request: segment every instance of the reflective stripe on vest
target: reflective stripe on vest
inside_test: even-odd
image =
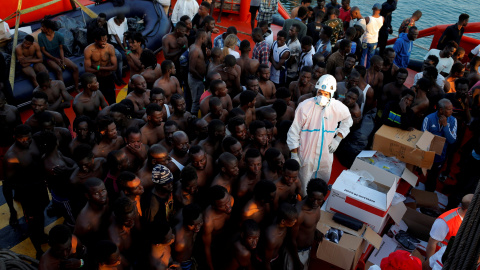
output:
[[[459,212],[460,208],[456,208],[446,212],[438,217],[444,220],[447,225],[449,229],[449,230],[445,238],[441,243],[446,246],[451,237],[456,235],[460,226],[462,222],[462,218],[460,217]]]

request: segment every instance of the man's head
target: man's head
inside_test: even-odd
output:
[[[107,156],[107,164],[111,174],[117,174],[126,170],[130,167],[130,162],[127,156],[124,151],[120,150],[116,150],[109,152]],[[131,135],[136,135],[132,133],[131,133]]]
[[[97,27],[102,28],[103,28],[103,27],[107,22],[107,18],[105,13],[99,13],[97,19]]]
[[[286,31],[280,30],[277,34],[277,41],[278,47],[281,47],[285,45],[287,40],[287,38],[288,36]]]
[[[154,221],[151,227],[151,231],[149,234],[149,238],[152,244],[156,246],[169,246],[173,244],[175,240],[175,236],[172,229],[170,224],[165,220],[158,220]]]
[[[209,15],[205,17],[203,22],[204,26],[204,28],[207,32],[211,32],[215,27],[215,19],[211,16]]]
[[[288,106],[285,100],[277,98],[274,102],[271,107],[276,113],[275,121],[275,126],[277,123],[277,117],[280,118],[284,116],[288,108]],[[268,120],[263,120],[272,124],[272,130],[274,125],[274,124]],[[272,135],[273,137],[273,134]]]
[[[462,198],[461,205],[462,210],[467,211],[473,199],[474,194],[468,194],[466,195]]]
[[[258,78],[262,81],[268,81],[270,77],[270,68],[265,64],[260,64],[258,68],[257,73]]]
[[[156,191],[163,193],[168,194],[172,193],[173,189],[173,183],[174,179],[172,174],[169,169],[165,166],[160,164],[156,164],[152,171],[152,182],[154,183],[154,187]]]
[[[150,103],[146,108],[147,122],[155,127],[156,127],[160,126],[163,120],[163,116],[162,107],[159,105],[155,103]]]
[[[317,0],[317,8],[319,9],[323,9],[325,6],[325,2],[327,1],[323,0]]]
[[[352,19],[359,19],[361,16],[360,8],[357,6],[355,6],[350,9],[350,14]]]
[[[89,204],[93,204],[99,206],[105,206],[108,202],[107,190],[102,180],[101,180],[97,178],[90,178],[85,181],[84,185],[86,197],[87,197]]]
[[[230,68],[235,66],[236,64],[236,60],[235,56],[229,54],[225,56],[224,61],[225,67],[229,67]]]
[[[131,77],[129,84],[132,88],[135,93],[142,94],[146,92],[147,88],[146,82],[143,76],[139,74],[136,74]]]
[[[275,171],[281,171],[283,168],[285,163],[285,159],[283,155],[278,149],[274,148],[269,148],[265,153],[265,159],[268,165],[270,170]]]
[[[245,40],[241,41],[239,49],[242,54],[245,53],[247,53],[251,51],[251,45],[249,41],[248,40]]]
[[[279,87],[276,92],[275,95],[276,98],[279,99],[284,100],[286,102],[290,102],[291,100],[291,92],[285,87]],[[279,116],[278,113],[277,111],[277,116]]]
[[[258,77],[254,76],[255,75],[251,75],[247,78],[247,82],[246,85],[247,90],[251,90],[252,91],[256,93],[254,94],[258,94],[259,90],[259,86]]]
[[[48,107],[48,97],[46,93],[38,91],[34,92],[33,93],[33,94],[31,102],[31,107],[35,115],[44,112]]]
[[[197,31],[196,40],[195,38],[195,43],[201,45],[206,45],[208,42],[208,36],[207,32],[203,29],[198,29]]]
[[[255,28],[254,28],[252,32],[252,40],[256,43],[262,42],[264,40],[263,33],[262,29],[259,27]]]
[[[384,62],[383,63],[383,58],[378,55],[375,55],[371,57],[371,65],[372,67],[375,72],[380,72],[383,66]]]
[[[356,60],[356,55],[350,53],[346,55],[345,59],[344,68],[347,70],[352,70],[354,68]],[[373,60],[373,57],[372,58]],[[383,64],[383,61],[382,62]]]
[[[456,51],[458,47],[458,44],[454,41],[449,41],[447,43],[442,51],[443,55],[443,57],[441,55],[441,58],[448,58],[452,57],[453,55]]]
[[[297,180],[298,182],[298,177],[300,168],[300,164],[295,160],[294,159],[290,159],[286,161],[283,167],[283,174],[282,181],[285,185],[289,186],[293,185]]]
[[[422,16],[422,12],[420,10],[417,10],[412,14],[412,18],[416,21],[420,20],[420,19]]]
[[[117,138],[118,132],[117,133],[116,125],[113,118],[109,116],[103,116],[105,117],[100,117],[97,121],[97,125],[99,136],[102,138],[107,138],[108,140],[112,140]]]
[[[413,26],[409,28],[408,35],[409,40],[414,41],[415,41],[418,37],[419,32],[417,27],[415,26]]]
[[[313,39],[309,36],[303,36],[301,40],[301,46],[302,52],[306,53],[310,51],[312,48]]]
[[[179,126],[178,126],[177,122],[176,122],[172,120],[167,120],[164,125],[164,129],[165,139],[167,143],[167,144],[172,145],[173,133],[179,130]]]
[[[225,137],[222,142],[222,147],[225,152],[228,152],[234,155],[239,161],[242,159],[243,151],[241,143],[235,138],[230,136],[226,137]]]
[[[176,71],[174,63],[170,60],[164,60],[161,65],[162,74],[165,75],[167,74],[174,75],[176,74]]]
[[[463,77],[455,80],[455,86],[456,94],[455,96],[463,101],[467,98],[468,94],[469,86],[469,82],[467,78],[463,78]]]
[[[314,179],[312,179],[308,181],[307,188],[307,198],[306,202],[311,208],[316,209],[317,209],[323,205],[324,201],[325,198],[328,192],[328,187],[327,183],[323,180],[318,178]]]
[[[86,72],[81,75],[80,80],[81,84],[84,89],[88,89],[93,92],[98,90],[99,88],[99,84],[95,75],[91,73]]]
[[[267,203],[273,203],[274,200],[276,196],[276,189],[277,191],[276,185],[272,182],[274,181],[265,180],[261,180],[255,185],[254,189],[253,194],[255,200],[260,202]]]
[[[73,125],[73,129],[74,131],[77,135],[77,140],[85,142],[88,142],[93,132],[93,127],[94,129],[93,123],[89,117],[84,115],[77,117],[74,120]]]
[[[41,22],[41,29],[42,33],[48,34],[53,33],[56,29],[55,21],[54,23],[52,20],[46,19]]]
[[[218,164],[220,168],[221,173],[230,177],[237,177],[239,173],[238,163],[238,159],[232,153],[228,152],[224,152],[219,156],[218,160]]]
[[[186,133],[182,131],[177,131],[173,133],[172,140],[173,149],[174,153],[180,156],[186,156],[190,147],[189,139]]]
[[[240,94],[240,104],[242,107],[253,108],[255,107],[256,93],[252,91],[248,90],[244,91]]]
[[[375,15],[379,15],[382,9],[382,5],[380,3],[376,3],[372,8],[374,16]]]
[[[156,165],[159,164],[166,166],[169,163],[171,159],[167,151],[162,145],[158,144],[153,144],[149,149],[147,155],[147,163],[151,169],[152,168]]]
[[[394,49],[390,47],[386,47],[383,53],[384,66],[391,66],[389,65],[393,64],[396,54]]]
[[[211,115],[211,117],[215,119],[219,119],[222,115],[224,110],[222,104],[221,100],[217,97],[211,97],[209,100],[209,111]]]
[[[326,66],[325,62],[316,62],[318,63],[314,66],[312,76],[315,80],[316,82],[322,76],[326,74]]]
[[[438,115],[440,116],[444,116],[447,118],[451,116],[453,112],[453,106],[450,100],[445,98],[444,98],[438,101]]]
[[[259,240],[260,234],[260,228],[257,223],[253,220],[252,219],[248,219],[244,221],[243,220],[241,231],[241,238],[243,243],[247,249],[251,251],[256,249]]]
[[[131,172],[126,171],[121,173],[120,174],[117,179],[117,182],[120,189],[121,190],[128,196],[140,196],[144,193],[144,189],[139,178],[133,173]]]
[[[259,150],[254,148],[249,148],[246,152],[244,157],[247,169],[247,172],[256,176],[258,176],[261,174],[262,164],[262,158],[261,154]]]
[[[113,212],[116,222],[126,228],[132,228],[135,224],[135,220],[137,216],[137,214],[136,203],[130,199],[126,197],[120,197],[114,202],[113,207]]]
[[[398,87],[403,86],[408,76],[408,70],[407,70],[404,68],[399,68],[397,72],[396,71],[396,76],[395,85]]]
[[[176,114],[183,115],[186,111],[186,105],[184,97],[177,93],[176,93],[171,96],[170,101],[174,111]]]
[[[228,91],[226,84],[224,81],[219,79],[220,80],[213,80],[210,84],[210,90],[212,94],[212,96],[217,97],[224,97],[227,95]]]
[[[38,83],[40,88],[44,90],[46,90],[51,87],[51,80],[48,73],[46,72],[41,72],[37,74],[36,79]]]
[[[258,26],[262,31],[262,35],[268,32],[269,30],[269,23],[267,21],[263,20],[259,22],[258,21]]]
[[[201,228],[202,227],[204,222],[203,219],[202,209],[196,204],[189,204],[184,207],[182,211],[183,223],[183,224],[187,229],[196,233],[200,232]]]
[[[457,62],[458,63],[454,63],[450,71],[450,76],[454,78],[459,78],[464,76],[465,70],[465,65],[464,67],[463,63]]]
[[[217,185],[210,187],[209,192],[211,203],[212,208],[219,212],[227,214],[230,214],[232,211],[233,202],[232,204],[232,198],[225,187]]]
[[[101,269],[113,269],[117,268],[117,266],[121,265],[122,259],[117,245],[109,240],[101,240],[95,245],[94,252],[96,260],[98,261],[99,267],[104,267]]]
[[[126,130],[125,135],[125,143],[130,146],[137,150],[141,149],[142,145],[142,135],[140,131],[141,130],[136,127],[130,127]]]
[[[150,68],[154,69],[157,65],[158,64],[157,61],[156,56],[154,52],[148,49],[144,49],[141,54],[140,57],[140,61],[144,68]]]
[[[250,123],[249,128],[250,136],[252,141],[256,144],[262,147],[266,146],[268,142],[267,137],[267,133],[264,121],[256,120]]]
[[[188,15],[182,15],[184,16],[180,17],[180,21],[185,23],[187,28],[187,33],[191,32],[190,31],[193,27],[191,19]]]
[[[341,3],[342,8],[346,11],[348,11],[350,7],[350,0],[342,0]]]
[[[207,155],[203,148],[199,145],[195,145],[190,148],[189,153],[190,158],[192,166],[198,170],[204,170],[207,164]]]
[[[221,142],[225,136],[225,125],[221,120],[217,119],[213,119],[208,125],[208,134],[210,139]]]
[[[277,121],[277,112],[271,107],[265,107],[263,108],[257,112],[257,116],[259,120],[264,120],[268,121],[274,126],[276,125]]]
[[[286,227],[293,227],[297,221],[298,215],[298,213],[295,206],[292,205],[287,203],[282,203],[279,208],[277,213],[276,222],[279,225]]]
[[[357,88],[355,86],[354,88],[350,88],[345,95],[343,102],[348,108],[353,108],[355,105],[359,97],[359,92]]]
[[[312,68],[309,66],[303,66],[300,72],[299,83],[299,84],[304,86],[310,83],[312,75]]]
[[[197,140],[202,140],[208,137],[208,123],[206,120],[197,118],[197,119],[194,120],[194,134]]]
[[[48,237],[48,241],[50,248],[49,254],[55,258],[61,260],[67,260],[71,254],[72,248],[72,233],[66,225],[60,224],[53,227],[50,231]]]
[[[332,27],[328,26],[323,26],[320,32],[320,36],[319,36],[321,40],[325,41],[329,41],[331,36],[332,36],[333,32],[333,31]]]
[[[181,172],[181,177],[180,181],[183,192],[184,191],[191,195],[193,195],[197,193],[198,189],[198,181],[197,183],[198,178],[196,169],[192,166],[190,165],[186,165]]]
[[[248,137],[248,133],[246,125],[244,119],[240,117],[232,117],[228,122],[228,128],[230,132],[231,136],[235,137],[237,140],[242,141],[246,141]]]
[[[461,26],[466,27],[468,25],[469,19],[469,15],[464,13],[462,13],[459,17],[458,24]]]
[[[428,93],[429,92],[431,87],[432,87],[432,82],[431,80],[424,77],[423,77],[419,79],[416,84],[417,94],[419,90],[420,91],[425,91],[423,92]]]
[[[454,56],[457,60],[458,61],[462,61],[465,55],[465,49],[461,47],[458,47],[458,48],[454,54]]]
[[[115,20],[118,25],[119,25],[124,22],[125,18],[125,14],[124,13],[120,13],[116,15]]]
[[[416,94],[415,93],[414,91],[409,89],[406,89],[402,91],[401,96],[405,103],[407,108],[411,107],[415,99]],[[401,100],[400,102],[402,102]]]
[[[198,10],[198,14],[202,17],[204,17],[208,15],[211,7],[211,4],[209,2],[205,1],[203,1],[200,5]]]
[[[92,151],[92,147],[90,145],[86,144],[80,144],[73,150],[72,157],[74,161],[75,161],[79,168],[80,172],[84,173],[88,173],[93,171],[95,167],[94,155]]]
[[[34,43],[34,39],[33,36],[29,35],[26,35],[22,43],[22,47],[25,49],[29,49],[33,44]]]
[[[302,20],[303,20],[307,17],[308,13],[308,8],[305,6],[300,6],[298,10],[297,17],[301,19]]]
[[[23,124],[19,124],[21,125],[16,126],[14,131],[15,143],[16,146],[22,149],[27,149],[29,148],[32,141],[32,131],[30,126]]]
[[[339,52],[343,54],[341,55],[346,55],[346,54],[350,53],[351,49],[351,41],[346,39],[344,39],[340,41],[339,46]]]
[[[292,41],[293,40],[297,39],[298,35],[298,34],[301,30],[301,28],[299,24],[298,23],[294,23],[290,28],[288,32],[289,37]]]
[[[103,28],[98,28],[94,29],[93,34],[95,46],[102,49],[106,47],[107,45],[107,31],[102,27]]]
[[[185,22],[179,21],[178,21],[175,27],[175,33],[177,37],[177,38],[181,38],[185,36],[187,32],[187,24]]]
[[[322,106],[326,106],[330,101],[330,100],[333,96],[336,90],[336,83],[337,85],[335,78],[331,75],[327,74],[320,77],[315,86],[315,88],[317,91],[316,97],[315,97],[318,103],[318,105]]]

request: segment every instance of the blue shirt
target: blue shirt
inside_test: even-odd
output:
[[[222,49],[223,49],[224,45],[224,43],[223,34],[222,34],[218,36],[214,39],[213,47],[214,45],[214,47],[218,47]],[[240,47],[240,41],[238,37],[237,38],[237,46]]]
[[[409,40],[408,35],[407,33],[401,33],[398,38],[395,42],[393,48],[395,51],[396,55],[394,60],[394,64],[401,68],[407,68],[408,66],[410,56],[413,46],[413,41]]]
[[[45,50],[54,57],[59,58],[60,58],[60,45],[64,46],[64,36],[60,33],[55,31],[54,33],[54,37],[51,42],[49,41],[44,33],[39,33],[38,38],[38,40],[40,47],[45,47]]]
[[[423,122],[422,131],[428,131],[433,134],[439,136],[446,138],[446,142],[443,149],[441,156],[435,154],[435,158],[434,162],[443,162],[445,159],[447,146],[456,142],[457,136],[457,121],[455,117],[451,116],[447,118],[447,126],[443,127],[440,125],[439,120],[438,113],[434,112],[426,116]]]

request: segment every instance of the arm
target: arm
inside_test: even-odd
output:
[[[430,237],[426,248],[426,260],[428,260],[431,256],[435,254],[437,245],[440,241],[433,239],[435,238]]]
[[[298,248],[296,239],[297,239],[299,232],[300,226],[303,222],[303,215],[300,213],[298,217],[297,221],[291,230],[291,237],[289,242],[292,243],[288,246],[290,246],[290,253],[292,257],[295,269],[303,269],[303,267],[300,267],[301,263],[300,259],[298,255]],[[297,206],[297,211],[301,212],[301,208],[299,210]]]
[[[239,65],[235,65],[234,67],[237,73],[237,75],[235,79],[235,87],[237,91],[237,92],[241,92],[242,91],[241,82],[241,67]]]
[[[35,59],[31,57],[29,58],[29,62],[32,63],[42,63],[43,61],[43,56],[39,46],[37,43],[34,43],[33,46],[35,46],[35,51],[36,59]]]
[[[63,45],[59,45],[60,59],[62,64],[64,64],[64,54]]]
[[[199,58],[198,54],[202,52],[198,49],[195,49],[191,51],[189,57],[189,72],[193,74],[197,78],[202,78],[202,76],[196,69],[197,63]]]
[[[107,106],[108,108],[108,105],[106,101],[102,92],[100,91],[95,92],[97,93],[100,101],[100,107],[102,110],[106,108]]]
[[[207,264],[210,269],[213,270],[213,262],[211,254],[211,246],[212,238],[213,226],[212,221],[208,218],[206,218],[205,221],[204,230],[202,235],[202,239],[204,243],[204,248]]]
[[[166,35],[162,41],[162,48],[164,55],[165,58],[168,59],[174,58],[179,55],[180,55],[185,51],[181,49],[176,51],[174,51],[172,52],[168,43],[169,35]]]
[[[270,262],[274,257],[274,251],[276,248],[275,246],[270,239],[274,239],[276,237],[272,236],[269,236],[271,237],[267,237],[267,246],[265,251],[263,260],[264,268],[266,270],[272,270]],[[266,233],[268,234],[268,229]]]
[[[142,64],[139,59],[138,57],[134,56],[132,52],[130,51],[128,51],[127,54],[127,60],[130,66],[134,66],[138,69],[141,70],[142,68]]]
[[[449,144],[453,144],[456,140],[457,138],[457,122],[456,118],[452,117],[453,121],[452,122],[454,123],[449,123],[448,118],[447,121],[447,126],[443,128],[443,135],[446,139]]]
[[[285,63],[289,58],[290,56],[290,52],[285,52],[279,60],[278,62],[274,61],[272,56],[272,64],[277,70],[281,70]]]
[[[371,109],[375,107],[375,100],[374,91],[371,87],[367,90],[365,100],[364,113],[369,111]]]
[[[58,81],[60,90],[61,91],[61,95],[63,99],[63,101],[61,105],[59,105],[63,108],[69,108],[70,106],[70,101],[74,99],[73,98],[68,92],[66,89],[65,85],[62,81]]]
[[[300,144],[300,136],[301,130],[305,122],[305,118],[303,112],[303,106],[299,106],[296,111],[294,120],[288,132],[287,139],[287,144],[289,148],[293,153],[297,153],[298,148]]]
[[[77,117],[83,115],[84,109],[84,108],[81,104],[76,102],[77,101],[74,101],[72,106],[75,114],[76,116]]]
[[[350,113],[348,109],[346,109],[346,111],[345,118],[341,120],[339,126],[337,130],[336,135],[343,139],[344,138],[349,134],[350,130],[350,128],[353,124],[353,120]]]
[[[46,51],[45,47],[41,47],[41,51],[45,56],[51,60],[52,60],[58,64],[60,63],[60,59],[56,58]]]

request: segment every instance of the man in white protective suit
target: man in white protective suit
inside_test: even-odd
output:
[[[299,175],[304,192],[306,192],[306,187],[309,180],[313,178],[319,178],[328,182],[331,174],[333,159],[333,154],[336,150],[342,139],[347,136],[353,123],[349,109],[341,102],[332,98],[336,89],[336,79],[331,75],[324,75],[316,82],[317,95],[300,103],[295,112],[295,118],[292,125],[289,130],[287,140],[287,144],[291,152],[291,157],[299,162],[301,166]]]

